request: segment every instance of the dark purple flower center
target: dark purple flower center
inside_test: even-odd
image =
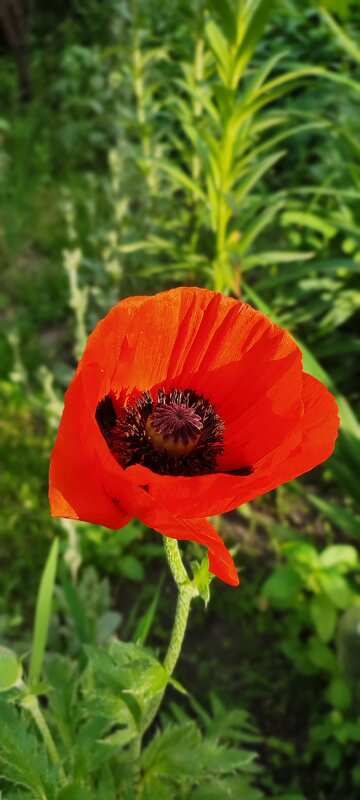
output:
[[[216,471],[216,459],[223,451],[223,440],[224,424],[209,401],[192,390],[180,390],[174,389],[168,392],[160,388],[154,400],[150,392],[144,392],[134,403],[130,402],[117,416],[110,394],[97,406],[96,419],[111,451],[123,468],[139,463],[161,474],[180,475],[193,475],[206,474]]]
[[[170,404],[158,404],[148,418],[146,425],[146,431],[150,438],[154,447],[161,450],[166,450],[177,455],[184,455],[192,451],[199,441],[203,428],[203,423],[201,417],[193,408],[188,406],[184,403],[177,404],[173,403]]]

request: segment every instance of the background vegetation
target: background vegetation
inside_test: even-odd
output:
[[[189,692],[186,697],[169,688],[161,732],[144,753],[144,798],[280,798],[284,800],[356,800],[360,791],[359,745],[360,607],[357,541],[360,533],[359,329],[360,289],[360,148],[357,129],[360,110],[360,6],[350,0],[260,2],[253,0],[173,0],[160,6],[153,0],[72,1],[50,5],[38,0],[31,10],[16,2],[25,18],[14,45],[0,12],[0,263],[0,431],[1,561],[0,632],[2,643],[23,655],[27,653],[39,578],[52,539],[57,532],[64,563],[59,573],[50,633],[47,683],[64,698],[71,675],[76,675],[76,692],[71,697],[74,760],[87,778],[56,795],[55,777],[40,764],[43,785],[27,783],[18,773],[23,759],[36,764],[37,740],[11,706],[1,706],[0,762],[5,793],[12,783],[26,786],[4,797],[114,798],[119,777],[103,778],[103,754],[92,767],[85,755],[107,728],[80,728],[110,667],[95,648],[109,646],[120,670],[133,638],[142,647],[149,633],[154,653],[164,653],[172,613],[173,589],[164,572],[160,537],[133,523],[116,535],[96,526],[49,520],[46,471],[65,390],[91,327],[119,297],[185,284],[205,285],[248,300],[291,330],[303,347],[305,367],[337,393],[343,427],[334,457],[322,468],[223,518],[221,530],[234,551],[243,579],[237,592],[215,583],[206,613],[196,604],[177,677]],[[69,710],[53,705],[49,723],[64,728]],[[92,689],[84,665],[91,649],[95,664]],[[122,742],[106,741],[110,760]],[[19,65],[19,43],[28,47],[25,62]],[[227,768],[219,752],[227,744]],[[256,766],[245,754],[257,750]],[[21,724],[20,758],[15,746]],[[199,554],[189,545],[189,558]]]

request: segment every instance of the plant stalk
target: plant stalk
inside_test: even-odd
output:
[[[163,666],[170,678],[175,668],[181,652],[189,616],[191,600],[199,593],[190,580],[182,560],[177,540],[164,536],[164,548],[170,570],[178,589],[178,597],[173,627],[167,651],[164,659]],[[156,717],[165,693],[165,688],[155,695],[149,705],[140,736],[133,745],[132,751],[139,758],[141,751],[141,739]]]
[[[48,751],[52,763],[58,768],[61,782],[62,784],[66,784],[66,776],[62,766],[60,757],[51,733],[46,721],[42,713],[37,697],[35,695],[29,694],[22,702],[22,706],[29,711],[43,739]]]

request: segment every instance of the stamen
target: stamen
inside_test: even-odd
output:
[[[200,416],[196,413],[194,409],[183,403],[179,404],[158,404],[148,418],[145,428],[148,435],[155,449],[161,450],[165,450],[175,455],[184,455],[190,453],[196,446],[200,440],[203,427],[203,423]]]
[[[160,474],[190,476],[207,474],[216,472],[217,457],[223,453],[224,424],[209,401],[192,390],[175,388],[167,392],[163,389],[159,389],[155,397],[149,392],[145,392],[116,413],[110,395],[99,403],[96,414],[98,424],[111,452],[121,466],[125,469],[135,464],[141,464]]]

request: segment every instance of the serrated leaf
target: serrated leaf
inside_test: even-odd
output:
[[[55,788],[58,783],[58,771],[50,765],[44,745],[40,743],[34,734],[29,730],[22,717],[14,708],[1,701],[0,706],[0,775],[13,784],[28,788],[32,796],[41,800],[45,799],[50,800],[55,799]]]

